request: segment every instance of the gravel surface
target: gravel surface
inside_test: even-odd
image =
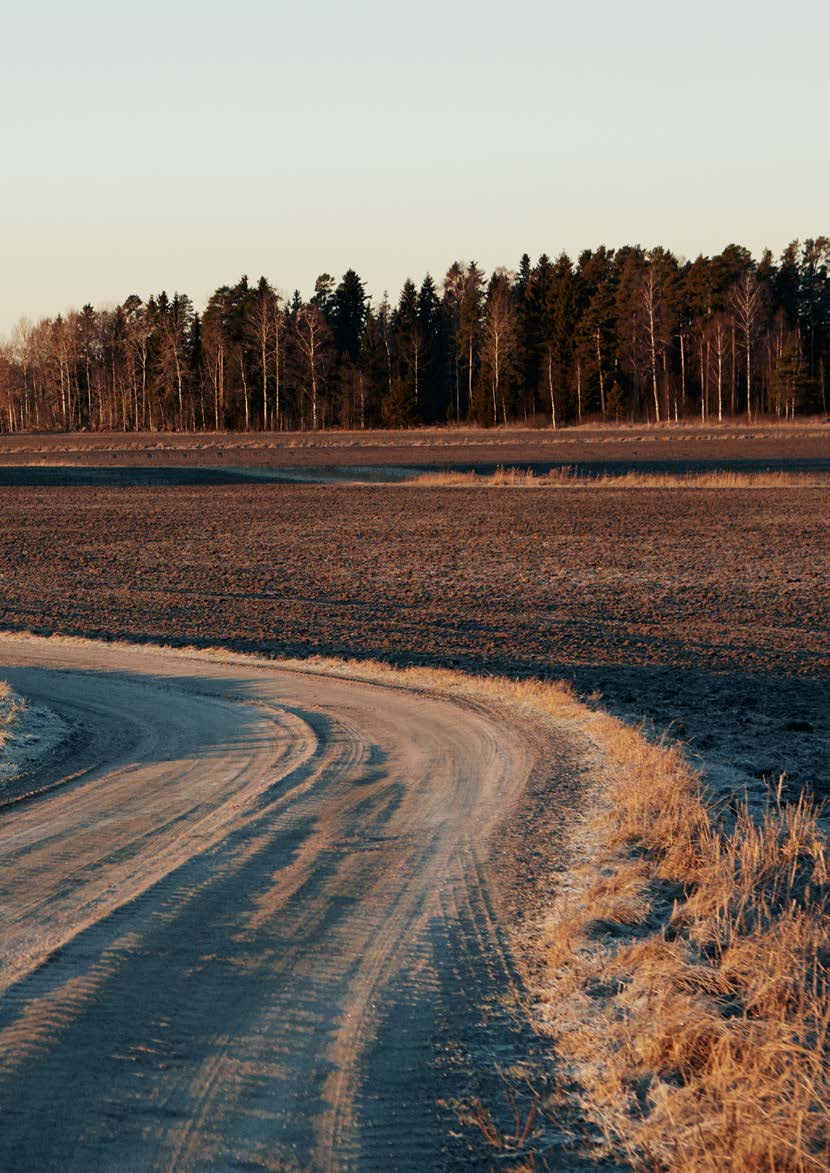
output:
[[[519,1061],[541,1091],[551,1070],[523,1010],[518,977],[498,906],[512,858],[531,854],[515,804],[528,802],[559,828],[543,844],[549,867],[562,863],[562,829],[579,803],[584,737],[573,729],[529,721],[514,709],[348,678],[121,645],[0,637],[0,671],[19,693],[53,710],[71,733],[5,803],[0,821],[0,1114],[0,1168],[11,1170],[245,1169],[420,1170],[490,1169],[493,1157],[479,1129],[461,1125],[457,1109],[480,1098],[504,1133],[515,1126],[499,1071]],[[561,1168],[582,1169],[569,1133],[580,1121],[564,1110],[544,1135]],[[532,1092],[519,1090],[520,1110],[527,1115]]]

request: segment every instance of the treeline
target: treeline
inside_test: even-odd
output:
[[[312,298],[283,297],[267,279],[217,288],[201,314],[185,294],[130,297],[114,308],[84,309],[34,323],[23,320],[0,350],[0,430],[187,430],[400,427],[452,419],[488,424],[545,417],[554,425],[591,418],[660,421],[825,412],[827,368],[830,363],[830,237],[789,244],[777,262],[768,250],[756,262],[746,248],[731,244],[720,255],[681,262],[669,250],[633,248],[585,250],[578,259],[522,256],[517,273],[499,268],[488,279],[476,263],[454,262],[439,286],[428,274],[418,286],[407,279],[396,303],[372,304],[357,273],[350,269],[338,283],[327,273],[318,278]]]

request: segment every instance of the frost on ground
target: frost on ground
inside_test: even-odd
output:
[[[0,681],[0,749],[10,740],[13,727],[23,706],[23,702],[11,689],[7,682]]]
[[[32,771],[36,765],[51,754],[65,739],[70,731],[67,725],[57,714],[44,705],[30,703],[16,693],[4,682],[0,682],[0,803],[4,788],[10,783]]]

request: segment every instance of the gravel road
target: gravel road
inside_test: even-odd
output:
[[[528,1050],[527,1029],[502,1003],[520,984],[499,918],[505,818],[520,808],[526,788],[574,748],[472,703],[338,677],[119,645],[0,637],[0,680],[58,716],[72,733],[33,771],[0,792],[0,1168],[33,1170],[266,1169],[430,1169],[475,1167],[488,1159],[473,1131],[460,1129],[452,1101],[499,1095],[495,1070]]]

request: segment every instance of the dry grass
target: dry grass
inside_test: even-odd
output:
[[[566,1057],[585,1112],[602,1128],[612,1148],[625,1151],[633,1167],[691,1172],[828,1169],[828,1027],[830,1020],[828,973],[827,844],[808,801],[787,807],[774,795],[760,820],[743,804],[719,810],[708,807],[699,781],[674,747],[647,744],[634,730],[605,727],[604,736],[613,773],[606,812],[586,837],[589,859],[576,890],[564,896],[551,918],[546,988],[548,1028]]]
[[[383,663],[316,659],[265,662],[288,670],[314,671],[525,706],[589,735],[604,759],[593,815],[574,838],[574,865],[545,925],[543,973],[533,981],[537,1023],[554,1040],[558,1067],[566,1067],[562,1088],[606,1137],[606,1149],[635,1168],[683,1173],[827,1170],[830,1166],[828,1038],[830,1034],[827,843],[815,810],[806,799],[786,806],[775,793],[759,818],[742,802],[714,807],[676,745],[651,743],[641,731],[579,703],[569,685],[471,676],[443,669],[394,669]],[[264,664],[259,657],[216,650],[180,649],[198,658]],[[494,1137],[495,1148],[522,1150],[534,1125],[519,1120],[514,1138]],[[486,1133],[490,1116],[480,1105],[472,1121]]]
[[[575,466],[563,466],[537,475],[532,468],[500,467],[494,473],[486,475],[473,472],[447,470],[420,474],[400,483],[423,487],[511,487],[544,488],[550,487],[615,488],[762,489],[822,487],[830,483],[830,478],[818,473],[776,472],[742,472],[720,471],[682,474],[635,472],[594,475],[581,473]]]
[[[11,737],[12,727],[24,705],[23,701],[13,693],[8,683],[0,681],[0,750]]]

